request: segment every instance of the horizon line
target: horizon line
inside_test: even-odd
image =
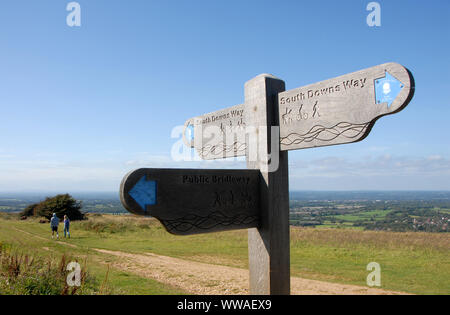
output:
[[[446,192],[450,193],[450,189],[444,190],[446,189],[399,189],[393,190],[359,189],[337,190],[327,189],[322,190],[312,189],[290,189],[289,192]],[[67,193],[72,194],[77,194],[86,193],[84,194],[93,193],[108,193],[112,194],[119,193],[119,191],[107,190],[91,190],[87,191],[79,190],[58,190],[60,191],[52,190],[46,191],[44,190],[40,191],[36,190],[18,191],[13,190],[9,191],[0,191],[0,194],[63,194]]]

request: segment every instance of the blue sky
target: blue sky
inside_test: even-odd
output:
[[[125,172],[142,167],[207,167],[244,168],[245,163],[237,161],[221,163],[175,162],[170,157],[171,148],[178,139],[171,137],[172,129],[189,118],[243,102],[244,83],[260,73],[270,73],[284,80],[287,90],[391,61],[400,63],[412,71],[416,82],[416,94],[410,105],[401,113],[380,119],[367,139],[359,143],[290,152],[290,189],[310,190],[450,190],[450,102],[448,94],[450,89],[450,2],[446,0],[425,2],[417,0],[378,1],[381,5],[381,27],[369,27],[366,23],[368,1],[294,1],[236,0],[218,1],[80,0],[82,27],[68,27],[66,21],[68,0],[3,0],[0,8],[0,191],[116,191]]]

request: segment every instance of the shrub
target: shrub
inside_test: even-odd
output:
[[[35,210],[38,205],[39,204],[34,204],[27,206],[20,214],[20,216],[25,217],[30,217],[35,215]]]
[[[63,194],[52,197],[48,197],[43,201],[37,204],[30,205],[20,214],[25,217],[34,216],[40,216],[45,218],[50,219],[54,212],[61,220],[66,214],[70,220],[85,220],[85,215],[81,212],[82,204],[76,200],[68,194]]]

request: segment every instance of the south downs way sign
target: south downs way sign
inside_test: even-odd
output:
[[[363,139],[368,135],[375,123],[380,117],[398,112],[406,106],[412,98],[414,93],[414,80],[412,74],[404,67],[395,63],[389,63],[306,86],[279,93],[277,98],[280,127],[280,150],[283,151],[341,144],[359,141]],[[185,124],[186,128],[194,136],[189,140],[185,135],[185,143],[196,150],[202,159],[220,159],[230,157],[245,156],[247,147],[246,134],[246,129],[249,125],[247,116],[252,114],[252,109],[247,109],[245,105],[237,105],[232,107],[189,119]]]
[[[301,149],[354,142],[362,140],[368,135],[376,121],[380,117],[398,112],[408,104],[414,94],[414,84],[413,77],[407,69],[398,64],[389,63],[314,84],[284,92],[279,94],[280,134],[281,150]]]
[[[262,74],[246,82],[244,89],[244,103],[190,119],[186,121],[183,136],[186,145],[196,150],[202,159],[209,160],[240,156],[246,156],[248,170],[139,169],[126,175],[121,184],[120,194],[123,205],[131,213],[158,218],[170,233],[184,235],[248,228],[248,238],[250,285],[250,294],[290,294],[290,265],[288,151],[354,142],[364,139],[380,117],[398,112],[408,105],[413,96],[415,87],[412,73],[397,63],[387,63],[378,66],[285,92],[285,83],[272,75]]]

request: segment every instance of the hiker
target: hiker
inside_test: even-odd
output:
[[[57,239],[59,239],[58,228],[59,223],[59,219],[56,215],[56,213],[53,213],[53,215],[50,221],[51,228],[52,232],[52,240],[54,237],[54,233],[56,232]]]
[[[70,221],[67,215],[64,215],[64,236],[66,239],[66,233],[67,233],[69,240],[70,238],[70,234],[69,230],[70,226]]]

